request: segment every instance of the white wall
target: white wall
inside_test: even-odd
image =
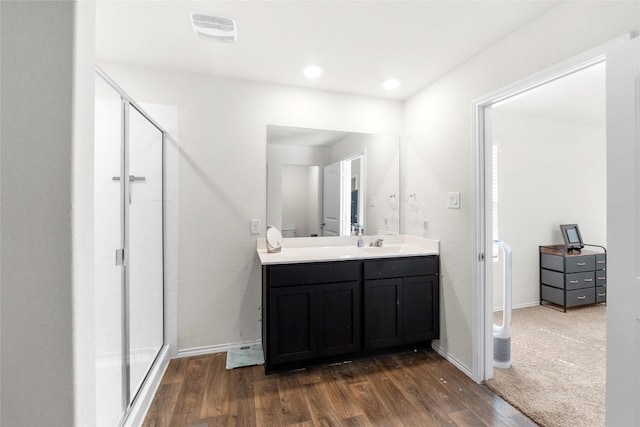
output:
[[[534,305],[539,303],[539,262],[538,245],[563,244],[558,224],[578,223],[585,243],[606,245],[606,127],[602,125],[533,116],[511,111],[508,104],[492,109],[492,136],[499,141],[499,237],[512,247],[513,274],[512,305],[517,306]],[[494,265],[494,308],[502,307],[502,264],[498,263]],[[589,88],[589,90],[602,90],[605,88]]]
[[[179,116],[180,165],[179,294],[179,348],[183,350],[257,340],[260,336],[260,300],[261,272],[255,250],[255,236],[249,235],[249,218],[260,218],[265,225],[266,201],[266,125],[271,124],[381,134],[400,134],[402,119],[402,103],[363,97],[325,93],[289,87],[115,64],[102,63],[103,69],[139,102],[177,105]]]
[[[462,366],[470,370],[472,362],[472,307],[474,259],[472,248],[473,195],[473,175],[472,102],[477,99],[536,72],[630,31],[638,29],[638,2],[564,2],[476,56],[405,102],[403,140],[403,194],[416,193],[421,203],[420,216],[407,209],[403,230],[414,235],[422,235],[422,219],[430,219],[430,237],[441,240],[441,349]],[[452,210],[446,208],[446,195],[448,191],[461,191],[461,209]]]
[[[2,117],[0,232],[2,236],[1,273],[1,353],[2,411],[0,424],[10,426],[91,426],[95,419],[95,378],[93,272],[93,62],[94,4],[87,2],[1,2],[1,53]]]

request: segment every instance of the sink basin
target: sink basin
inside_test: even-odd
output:
[[[400,252],[402,247],[398,245],[394,245],[392,246],[370,247],[364,247],[360,249],[371,254],[391,254],[398,253]]]

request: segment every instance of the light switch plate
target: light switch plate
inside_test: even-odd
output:
[[[447,198],[447,202],[449,210],[450,209],[459,209],[460,207],[460,193],[458,192],[449,192]]]
[[[261,233],[261,220],[259,219],[251,219],[250,222],[250,233],[253,235],[257,235]]]

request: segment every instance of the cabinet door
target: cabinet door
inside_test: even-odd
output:
[[[437,276],[417,276],[403,279],[402,289],[403,299],[402,313],[403,331],[403,342],[407,344],[427,341],[437,337],[439,332],[439,314],[436,308],[439,304],[438,297],[438,287]]]
[[[402,344],[402,321],[400,317],[400,307],[402,303],[402,279],[395,279],[369,280],[365,282],[364,286],[365,334],[365,347],[368,349],[382,348]]]
[[[318,311],[318,356],[329,356],[356,352],[360,350],[360,282],[354,281],[340,283],[317,285]]]
[[[275,288],[270,289],[269,306],[269,331],[270,335],[269,350],[270,363],[283,363],[309,359],[315,356],[317,344],[315,319],[317,302],[315,285]]]

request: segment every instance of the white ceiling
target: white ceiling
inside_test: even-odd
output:
[[[96,8],[96,59],[171,69],[175,69],[250,80],[277,83],[323,90],[396,99],[405,99],[499,40],[556,5],[559,1],[363,1],[262,1],[98,1]],[[190,25],[190,13],[195,11],[221,14],[236,19],[239,39],[236,44],[221,44],[197,38]],[[302,67],[312,63],[324,68],[324,75],[311,82],[301,74]],[[381,81],[392,76],[402,82],[396,90],[388,92],[381,88]]]
[[[558,120],[578,122],[600,126],[606,126],[606,67],[604,62],[598,64],[564,77],[512,98],[493,107],[497,109],[516,114],[549,118]]]

